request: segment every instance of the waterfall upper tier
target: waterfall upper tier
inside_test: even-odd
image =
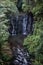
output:
[[[34,33],[33,32],[33,15],[30,11],[29,14],[23,13],[18,14],[20,15],[14,15],[14,13],[12,14],[11,12],[8,16],[9,22],[10,23],[9,27],[9,31],[10,35],[14,36],[17,35],[26,35]]]

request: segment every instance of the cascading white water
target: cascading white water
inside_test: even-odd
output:
[[[27,25],[27,17],[28,16],[24,15],[23,22],[22,26],[23,24],[23,35],[27,35],[26,27]]]
[[[11,23],[13,28],[12,29],[12,36],[16,35],[17,31],[15,30],[15,26],[17,29],[17,24],[19,24],[18,27],[19,27],[18,31],[21,30],[22,30],[22,34],[25,35],[27,35],[27,29],[26,31],[27,21],[27,15],[26,14],[22,14],[24,15],[20,17],[22,18],[18,20],[18,17],[20,16],[16,16],[16,26],[14,25],[15,21],[14,22],[12,17],[11,19]],[[20,29],[21,27],[22,25],[22,29]],[[17,33],[20,34],[20,33],[21,32]],[[21,19],[22,19],[22,20],[21,21]]]
[[[33,19],[32,21],[33,17],[33,15],[32,17],[30,12],[29,17],[27,14],[23,13],[19,15],[14,15],[16,16],[12,15],[10,17],[11,21],[10,19],[11,27],[10,25],[11,28],[10,29],[11,31],[10,32],[12,36],[17,35],[26,35],[31,34],[33,30],[32,31],[33,27]]]
[[[16,33],[14,24],[13,17],[11,20],[12,28],[13,26],[12,31],[12,36],[16,35]]]
[[[16,65],[30,65],[27,63],[31,61],[27,61],[26,57],[30,58],[29,57],[29,53],[28,52],[23,51],[25,50],[21,48],[16,48],[14,52],[14,55],[15,59],[13,60],[13,64]],[[27,52],[28,54],[28,55],[27,57]],[[29,60],[30,60],[30,59],[29,58]]]

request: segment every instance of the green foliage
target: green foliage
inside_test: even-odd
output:
[[[7,20],[0,22],[0,43],[4,43],[1,41],[5,41],[8,37],[7,38],[8,34],[8,33],[6,29],[7,29],[6,24],[5,26],[5,22],[7,22]]]
[[[5,9],[3,10],[7,10],[8,9],[15,13],[18,13],[18,10],[14,2],[9,0],[3,0],[5,1],[2,0],[0,3],[0,7],[3,8]]]
[[[32,11],[35,16],[34,16],[36,20],[34,26],[34,30],[33,35],[28,35],[26,39],[24,41],[24,45],[26,45],[26,49],[27,47],[30,53],[35,55],[34,63],[33,61],[32,64],[35,65],[43,65],[42,62],[43,64],[43,0],[23,0],[23,2],[22,9],[26,12],[30,10]],[[13,12],[17,14],[19,13],[17,7],[16,8],[17,0],[0,0],[0,52],[1,50],[0,55],[1,59],[2,57],[1,61],[3,58],[3,61],[7,61],[11,58],[7,55],[5,54],[1,51],[2,50],[2,46],[7,42],[9,34],[8,31],[8,26],[9,28],[8,23],[8,18],[7,20],[4,12],[7,12],[7,10],[11,10]],[[1,62],[0,64],[1,65]]]
[[[14,1],[6,0],[1,0],[0,3],[0,60],[4,62],[5,62],[11,59],[12,58],[8,57],[10,56],[5,53],[3,53],[2,48],[5,44],[6,42],[8,42],[9,33],[8,32],[8,28],[9,27],[8,23],[9,25],[8,20],[6,17],[5,12],[7,12],[7,10],[11,10],[13,12],[17,14],[18,12],[17,8]],[[2,64],[1,62],[0,64]],[[6,44],[6,45],[7,45],[8,44]]]
[[[2,53],[1,49],[2,51],[2,46],[3,46],[5,42],[7,42],[9,34],[8,32],[8,28],[7,24],[8,20],[7,21],[6,17],[4,13],[4,9],[1,9],[0,12],[0,58],[2,61]],[[3,11],[2,12],[2,10],[3,10]]]
[[[2,60],[5,62],[9,62],[11,59],[11,57],[4,53],[2,55]]]
[[[22,8],[24,12],[27,12],[30,8],[31,7],[27,4],[27,0],[23,0]]]
[[[36,4],[34,5],[33,3],[33,8],[31,3],[30,7],[31,5],[32,9],[30,8],[33,13],[35,16],[34,16],[36,20],[34,24],[34,30],[33,35],[28,35],[26,39],[24,40],[24,44],[29,51],[33,56],[34,53],[35,57],[34,62],[31,63],[34,65],[43,65],[43,1],[41,0],[36,0],[32,1]]]
[[[36,65],[37,64],[37,65],[41,65],[41,63],[43,61],[43,22],[42,21],[36,22],[34,26],[35,28],[34,28],[34,32],[33,35],[30,35],[24,40],[24,45],[26,45],[30,53],[33,54],[34,53],[35,54],[35,60],[36,60],[34,65]],[[40,62],[40,63],[39,63]],[[38,64],[37,63],[38,63]]]

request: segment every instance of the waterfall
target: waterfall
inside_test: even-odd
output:
[[[17,35],[27,35],[33,33],[32,30],[33,32],[33,14],[30,12],[28,16],[26,13],[21,13],[18,15],[13,15],[15,14],[12,15],[11,13],[10,17],[10,21],[11,25],[10,24],[10,29],[9,29],[12,36]]]
[[[23,22],[22,26],[23,24],[23,35],[27,35],[26,27],[27,25],[27,17],[28,16],[24,15]]]
[[[16,35],[16,32],[14,28],[15,28],[13,22],[12,23],[13,28],[12,31],[12,36]]]
[[[10,23],[11,23],[12,30],[11,31],[12,34],[10,35],[14,36],[17,35],[17,36],[24,35],[25,36],[25,35],[28,35],[29,33],[31,33],[32,30],[32,25],[34,25],[32,24],[33,23],[33,19],[29,13],[29,16],[27,14],[24,13],[24,14],[22,13],[22,16],[20,12],[20,15],[18,15],[18,16],[16,15],[16,16],[12,15],[10,16]],[[30,58],[30,54],[28,53],[28,51],[26,51],[28,49],[24,50],[24,48],[23,47],[20,47],[20,45],[19,44],[21,44],[20,42],[19,44],[17,42],[12,42],[16,44],[17,43],[19,45],[19,47],[18,46],[12,49],[12,55],[13,55],[12,62],[11,62],[12,64],[9,65],[31,65],[31,58]],[[20,34],[18,35],[18,34]],[[29,18],[28,18],[29,17]],[[18,38],[17,39],[18,39]],[[23,39],[24,39],[24,38]],[[16,45],[15,46],[16,46]]]
[[[14,27],[14,25],[15,21],[13,21],[13,17],[11,18],[12,30],[12,36],[16,35],[15,25]]]

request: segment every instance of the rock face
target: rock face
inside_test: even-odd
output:
[[[23,4],[22,0],[18,0],[17,3],[17,7],[20,12],[22,9],[22,4]]]

